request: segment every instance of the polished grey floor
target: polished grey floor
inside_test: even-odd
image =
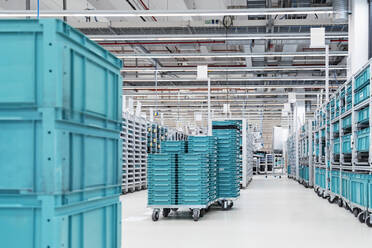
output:
[[[218,209],[210,211],[198,222],[192,221],[188,212],[184,212],[166,219],[162,217],[157,223],[151,220],[152,209],[146,208],[147,191],[126,194],[122,197],[123,205],[123,248],[192,248],[202,247],[227,248],[243,247],[258,248],[270,247],[303,248],[324,248],[353,248],[372,247],[372,229],[359,223],[350,213],[335,205],[331,205],[325,200],[321,199],[310,189],[306,189],[295,181],[286,179],[265,178],[256,176],[247,189],[241,191],[241,196],[231,211],[223,211]]]

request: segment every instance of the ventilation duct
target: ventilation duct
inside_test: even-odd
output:
[[[334,0],[333,2],[334,16],[334,20],[339,21],[347,21],[348,19],[348,0]]]

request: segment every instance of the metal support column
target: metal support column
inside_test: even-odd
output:
[[[208,80],[208,124],[207,122],[208,128],[208,136],[212,136],[212,126],[211,109],[211,91],[210,87],[211,85],[211,81],[209,77]]]
[[[325,72],[325,84],[326,98],[326,102],[330,101],[329,100],[329,45],[326,45],[325,48],[325,67],[326,65]]]

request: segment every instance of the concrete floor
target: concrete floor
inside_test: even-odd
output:
[[[210,211],[198,222],[194,222],[186,211],[180,215],[161,219],[157,223],[151,220],[152,209],[146,208],[147,191],[142,191],[122,196],[123,204],[123,248],[147,248],[151,247],[158,248],[195,248],[199,247],[228,248],[248,247],[253,248],[269,247],[304,248],[324,247],[331,248],[360,248],[372,246],[372,229],[360,223],[350,213],[334,204],[330,205],[327,200],[320,199],[311,189],[307,189],[293,180],[268,178],[256,176],[247,189],[241,191],[241,197],[235,204],[233,209],[229,211],[223,211],[218,209]]]

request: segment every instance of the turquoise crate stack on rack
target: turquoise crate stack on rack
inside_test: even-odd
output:
[[[238,127],[234,121],[212,121],[213,131],[213,135],[217,137],[218,169],[218,181],[217,185],[218,193],[218,198],[222,200],[222,202],[224,209],[229,207],[231,205],[232,207],[232,200],[236,199],[240,194],[239,167],[239,132]]]
[[[213,136],[189,136],[188,143],[188,153],[197,153],[208,154],[209,170],[209,184],[210,186],[209,191],[210,197],[210,201],[215,201],[217,198],[217,138]]]
[[[178,157],[178,204],[185,206],[196,206],[200,205],[201,207],[209,204],[211,200],[209,190],[210,190],[209,171],[209,159],[207,153],[189,153],[187,154],[180,154]]]
[[[59,20],[49,19],[29,20],[0,20],[1,81],[0,86],[0,186],[1,246],[16,248],[33,247],[81,247],[81,243],[90,248],[112,247],[117,248],[121,247],[121,205],[119,198],[121,192],[122,174],[121,108],[122,80],[120,73],[121,61],[78,31]]]
[[[176,172],[177,168],[177,161],[176,154],[168,153],[160,153],[158,154],[149,154],[148,157],[148,205],[152,206],[173,205],[177,205],[177,176]],[[159,216],[156,217],[159,218]]]

